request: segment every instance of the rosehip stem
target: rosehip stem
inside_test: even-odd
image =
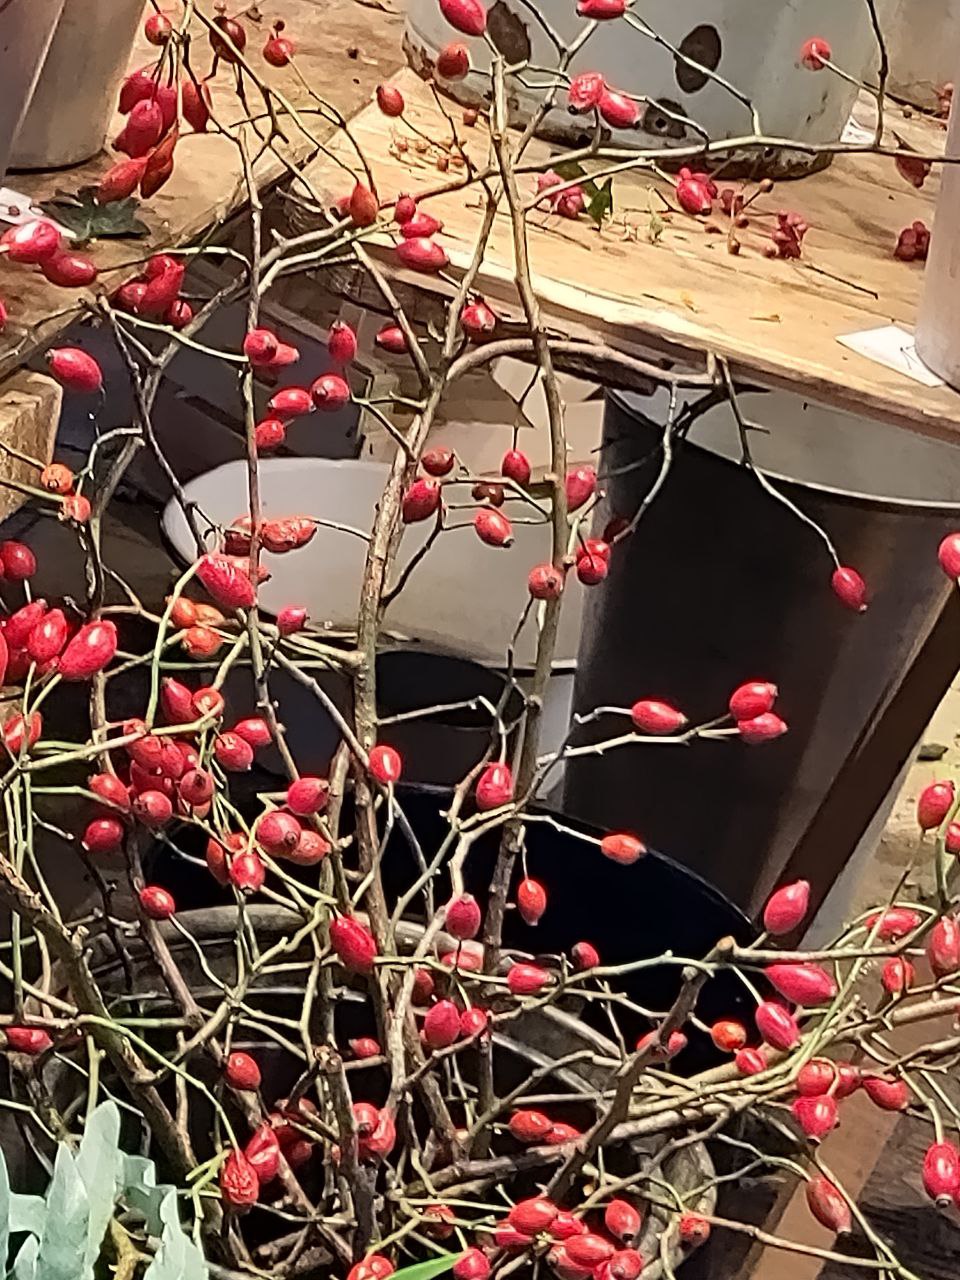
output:
[[[788,509],[798,519],[812,529],[823,542],[836,568],[840,568],[840,560],[835,547],[828,533],[814,519],[804,512],[776,488],[756,465],[753,460],[748,437],[748,425],[741,411],[736,390],[727,361],[723,357],[718,357],[718,362],[729,396],[730,403],[741,443],[741,463],[751,471],[761,486],[769,495]]]

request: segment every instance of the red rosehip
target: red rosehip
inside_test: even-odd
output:
[[[243,1211],[255,1204],[259,1198],[260,1186],[259,1178],[252,1164],[242,1152],[234,1150],[227,1157],[220,1171],[220,1187],[224,1201],[233,1209]]]
[[[891,995],[897,995],[913,986],[915,981],[915,969],[910,960],[904,957],[892,957],[884,963],[881,972],[881,982],[886,992]]]
[[[943,1208],[949,1206],[960,1192],[960,1152],[954,1142],[934,1142],[925,1153],[923,1168],[923,1184],[927,1195]]]
[[[787,1051],[793,1048],[799,1040],[799,1031],[795,1018],[781,1005],[768,1001],[762,1001],[755,1012],[755,1020],[757,1028],[764,1041],[776,1049]]]
[[[485,767],[478,778],[475,789],[475,796],[478,809],[488,811],[510,803],[513,798],[514,784],[512,772],[506,763],[492,763]]]
[[[679,1234],[681,1242],[686,1245],[698,1245],[704,1243],[709,1237],[711,1230],[710,1224],[706,1219],[699,1215],[691,1213],[685,1213],[681,1215],[679,1226]]]
[[[266,869],[262,860],[257,852],[251,850],[238,853],[231,859],[228,872],[230,881],[234,887],[243,892],[256,892],[263,886],[266,876]]]
[[[384,786],[394,784],[399,781],[402,771],[402,761],[398,752],[390,746],[380,744],[371,748],[368,758],[368,767],[371,774],[377,782]]]
[[[671,705],[661,701],[651,700],[639,700],[632,705],[630,713],[633,724],[638,732],[649,735],[665,735],[675,733],[687,724],[687,717]]]
[[[348,971],[366,974],[372,973],[377,952],[376,942],[368,928],[355,918],[346,916],[339,916],[330,923],[330,941],[341,963]]]
[[[612,128],[635,128],[639,119],[639,111],[636,101],[625,94],[604,84],[596,105],[604,122]]]
[[[794,1116],[807,1138],[818,1141],[827,1135],[838,1124],[838,1116],[836,1102],[830,1094],[813,1096],[801,1096],[794,1101],[791,1108]]]
[[[47,355],[50,372],[67,390],[82,394],[92,394],[102,390],[103,380],[101,368],[94,358],[80,348],[64,347],[50,350]]]
[[[455,452],[447,447],[437,446],[424,452],[421,458],[422,467],[430,476],[437,477],[445,476],[453,470],[456,460]]]
[[[580,941],[571,948],[571,956],[574,967],[577,971],[585,971],[597,967],[600,963],[600,956],[596,947],[591,943],[584,941]]]
[[[355,1058],[359,1060],[364,1060],[379,1056],[382,1051],[381,1046],[377,1040],[371,1037],[358,1037],[348,1041],[348,1045]]]
[[[114,816],[105,816],[92,819],[86,826],[82,840],[83,848],[89,853],[98,855],[114,853],[121,848],[125,832],[123,824]]]
[[[565,478],[565,487],[568,509],[573,512],[584,505],[596,490],[597,476],[595,469],[591,466],[585,465],[568,471]]]
[[[254,1090],[259,1089],[262,1079],[260,1068],[254,1058],[248,1053],[241,1051],[234,1051],[228,1055],[224,1067],[224,1079],[231,1088],[238,1090]]]
[[[243,718],[234,725],[232,732],[255,749],[260,749],[269,745],[272,740],[271,732],[268,724],[261,716]]]
[[[264,59],[268,64],[276,68],[283,68],[288,66],[295,53],[295,44],[288,38],[275,34],[268,39],[264,46],[262,51]]]
[[[746,1046],[747,1032],[741,1023],[730,1020],[722,1020],[713,1024],[710,1030],[711,1039],[716,1047],[723,1052],[733,1053]]]
[[[822,37],[812,37],[805,41],[801,48],[800,59],[802,66],[809,70],[816,71],[823,69],[832,58],[832,51],[830,43]]]
[[[787,724],[773,712],[768,712],[746,720],[737,722],[737,728],[741,738],[744,742],[753,745],[772,740],[781,736],[787,732]]]
[[[0,543],[0,567],[2,567],[2,576],[12,581],[24,581],[33,577],[37,570],[37,562],[34,552],[24,543],[13,540],[7,540]],[[43,486],[50,489],[49,483]],[[44,483],[42,474],[40,483]]]
[[[130,807],[130,800],[128,790],[122,781],[114,774],[103,773],[90,776],[87,782],[88,789],[102,800],[116,807],[124,812],[128,812]]]
[[[737,1070],[744,1076],[750,1076],[761,1073],[767,1069],[768,1063],[761,1049],[747,1047],[739,1050],[735,1055],[734,1060]]]
[[[176,906],[172,894],[161,886],[153,885],[147,885],[139,892],[139,899],[140,905],[145,915],[154,920],[163,920],[171,918],[175,914]]]
[[[513,1113],[509,1122],[509,1129],[512,1136],[519,1141],[526,1144],[542,1142],[553,1124],[548,1117],[539,1111],[527,1109],[523,1109]]]
[[[646,846],[636,837],[627,833],[612,833],[603,837],[600,842],[601,851],[605,856],[622,865],[630,865],[640,859],[646,852]]]
[[[437,480],[422,478],[413,481],[402,497],[402,519],[406,524],[427,520],[436,513],[441,504],[441,487]]]
[[[642,1223],[641,1215],[634,1205],[622,1199],[614,1199],[606,1206],[604,1214],[604,1225],[609,1234],[618,1240],[625,1241],[635,1237],[639,1231]]]
[[[253,764],[254,755],[252,746],[237,733],[232,731],[227,731],[216,736],[214,743],[214,756],[223,769],[230,772],[246,772],[250,770]]]
[[[515,448],[506,452],[501,461],[501,475],[524,488],[529,482],[533,471],[529,460],[525,453]]]
[[[474,527],[481,541],[488,545],[495,547],[509,547],[513,542],[513,533],[512,526],[508,518],[495,508],[491,507],[484,507],[477,511],[474,518]]]
[[[423,1024],[423,1041],[430,1049],[441,1049],[454,1043],[460,1036],[460,1012],[451,1000],[441,1000],[431,1007],[428,1011]]]
[[[327,373],[316,379],[311,385],[310,392],[313,402],[317,409],[326,412],[336,412],[340,410],[350,401],[351,395],[350,388],[345,379],[338,374],[332,373]]]
[[[546,891],[540,883],[526,876],[520,883],[517,890],[517,908],[525,923],[529,925],[536,925],[547,908],[547,896]]]
[[[489,1259],[479,1248],[469,1247],[459,1258],[452,1268],[453,1280],[488,1280],[492,1269]]]
[[[530,594],[534,599],[545,600],[557,600],[563,591],[564,581],[563,573],[550,563],[535,565],[528,575],[528,589]]]
[[[765,681],[749,681],[737,687],[731,695],[728,703],[730,715],[737,721],[748,721],[772,711],[778,692],[776,685]]]
[[[473,1006],[464,1010],[460,1016],[460,1030],[462,1035],[466,1037],[485,1034],[489,1026],[489,1018],[486,1010]]]
[[[445,928],[458,940],[469,940],[476,937],[482,922],[481,909],[472,894],[463,894],[447,903],[445,910]]]
[[[303,629],[307,622],[308,618],[307,610],[300,606],[284,606],[277,615],[276,620],[280,636],[285,637],[296,633]]]
[[[441,48],[437,56],[435,66],[436,73],[442,78],[450,80],[459,80],[464,78],[469,70],[469,55],[466,46],[460,43],[449,43]]]
[[[510,991],[515,995],[530,995],[539,993],[550,979],[547,971],[536,965],[525,963],[514,963],[509,969],[507,975],[507,984]]]
[[[769,899],[765,907],[763,917],[763,926],[767,932],[776,936],[790,933],[802,923],[809,909],[810,885],[807,880],[799,880],[776,890]]]
[[[856,612],[862,613],[868,608],[868,601],[867,587],[865,581],[857,571],[849,567],[841,566],[834,571],[831,578],[831,586],[834,593],[841,602],[848,608]]]
[[[310,776],[297,779],[288,786],[286,794],[287,807],[294,815],[307,816],[323,811],[326,807],[329,796],[329,783],[324,779]]]
[[[837,1234],[846,1234],[852,1230],[852,1218],[850,1209],[842,1194],[835,1185],[822,1175],[816,1175],[806,1185],[806,1198],[809,1209],[820,1224]]]
[[[763,972],[771,984],[785,999],[800,1005],[818,1005],[832,1000],[837,992],[836,982],[825,969],[815,963],[794,963],[769,965]]]
[[[938,549],[938,561],[945,574],[952,579],[960,579],[960,532],[956,532],[947,535],[941,542]]]
[[[926,947],[926,955],[931,968],[937,977],[943,977],[956,972],[960,969],[960,926],[955,916],[944,916],[935,924],[928,937]]]
[[[49,1050],[53,1044],[51,1036],[43,1028],[10,1025],[3,1029],[6,1040],[6,1046],[9,1050],[31,1056],[37,1056]]]
[[[917,819],[922,831],[938,828],[942,824],[954,803],[955,797],[954,783],[950,780],[933,783],[924,788],[917,801]]]
[[[911,1094],[908,1086],[903,1079],[868,1075],[862,1079],[863,1088],[869,1098],[878,1108],[889,1111],[898,1111],[906,1109],[909,1104]]]

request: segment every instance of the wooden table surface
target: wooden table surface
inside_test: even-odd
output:
[[[259,54],[275,19],[282,16],[297,47],[297,64],[308,84],[348,117],[371,98],[374,86],[400,66],[402,18],[393,4],[340,0],[264,0],[259,30],[249,20],[247,52],[251,64],[300,111],[317,137],[325,140],[332,128],[312,112],[316,105],[289,69],[271,69]],[[96,287],[111,290],[138,270],[127,264],[159,249],[189,244],[237,211],[247,199],[237,147],[211,132],[205,135],[185,134],[177,146],[175,174],[159,193],[143,204],[139,217],[150,227],[150,237],[140,240],[99,240],[88,250],[102,272]],[[58,288],[48,283],[38,270],[0,262],[0,295],[9,310],[9,321],[0,339],[0,377],[24,362],[39,348],[49,345],[74,317],[62,314],[83,292]],[[60,189],[71,191],[96,183],[119,155],[109,150],[85,164],[65,171],[8,175],[6,183],[37,201],[51,198]],[[211,84],[215,112],[228,124],[241,116],[243,110],[232,88],[233,70],[223,65]],[[256,165],[256,179],[261,190],[276,182],[285,170],[280,160],[269,151]],[[291,124],[284,153],[292,162],[302,161],[314,147],[308,136]],[[131,67],[147,66],[158,54],[142,38],[132,57]],[[208,47],[201,36],[194,45],[193,64],[201,75],[209,69]],[[118,115],[109,135],[115,137],[124,120]]]
[[[960,438],[960,395],[945,387],[928,388],[839,345],[837,336],[894,322],[913,329],[922,280],[922,264],[901,262],[892,256],[899,229],[920,217],[930,225],[939,183],[934,173],[918,192],[897,173],[892,159],[860,154],[839,156],[821,173],[780,184],[751,208],[751,227],[737,233],[743,244],[739,257],[727,253],[725,234],[709,234],[699,220],[668,210],[647,176],[621,175],[614,179],[615,220],[599,232],[585,216],[574,222],[537,212],[531,216],[530,251],[535,288],[551,322],[572,336],[595,335],[634,353],[653,344],[688,353],[712,352],[729,358],[740,377],[780,387],[932,435]],[[382,198],[438,186],[443,177],[412,145],[401,151],[393,144],[405,129],[369,105],[352,121],[352,129],[370,157]],[[425,207],[445,223],[441,239],[456,269],[468,262],[480,214],[476,193],[464,190],[432,197]],[[508,215],[502,208],[478,285],[488,297],[516,306]],[[761,254],[778,208],[800,211],[810,225],[801,261],[769,260]],[[426,86],[407,68],[392,80],[404,91],[410,121],[432,137],[450,136]],[[891,125],[914,146],[931,152],[943,150],[944,134],[939,122],[899,117]],[[309,168],[312,181],[332,194],[342,189],[342,171],[322,156]],[[481,164],[487,159],[487,135],[482,121],[473,129],[459,129],[472,159]],[[427,289],[444,287],[433,278],[397,270],[397,277]],[[655,244],[649,237],[650,209],[657,210],[660,234]],[[387,240],[380,247],[384,262],[396,264]],[[670,193],[668,183],[656,183],[657,190]],[[533,154],[546,155],[544,143]]]

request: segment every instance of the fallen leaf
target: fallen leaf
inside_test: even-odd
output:
[[[149,228],[135,215],[140,206],[138,200],[133,197],[99,206],[95,199],[96,187],[89,186],[72,193],[58,190],[53,199],[40,203],[40,208],[52,218],[73,233],[80,243],[94,239],[113,238],[143,238],[149,234]]]

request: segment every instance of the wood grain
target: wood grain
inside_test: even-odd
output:
[[[230,141],[212,131],[200,136],[187,132],[177,145],[175,171],[169,182],[143,206],[141,217],[151,230],[147,240],[106,240],[95,243],[90,253],[101,270],[97,289],[110,292],[139,269],[133,263],[157,250],[190,244],[241,209],[247,199],[237,149]],[[297,46],[297,65],[308,83],[346,117],[354,113],[371,97],[375,85],[402,63],[400,40],[402,19],[386,5],[373,6],[354,0],[283,0],[282,15]],[[25,362],[38,347],[47,346],[77,313],[59,314],[90,292],[60,289],[48,283],[37,269],[0,262],[0,294],[7,306],[10,318],[0,341],[0,375]],[[261,5],[262,21],[257,28],[249,19],[247,52],[251,64],[299,110],[317,138],[326,140],[333,128],[316,113],[316,105],[289,69],[279,71],[266,65],[259,53],[282,6],[272,2]],[[8,182],[35,201],[49,199],[60,189],[71,191],[96,183],[118,156],[111,151],[68,171],[8,175]],[[215,114],[228,124],[245,114],[233,89],[234,71],[223,64],[210,83]],[[315,150],[313,142],[294,124],[283,124],[288,139],[280,148],[287,161],[300,163]],[[256,162],[255,175],[261,191],[276,183],[285,173],[282,161],[269,151]],[[212,56],[202,34],[193,42],[192,63],[198,75],[206,75]],[[144,66],[156,59],[156,52],[141,38],[130,67]],[[250,109],[263,111],[262,103],[250,89]],[[109,135],[115,137],[124,120],[118,115]]]
[[[0,443],[21,453],[45,463],[51,459],[61,405],[61,388],[52,378],[35,372],[21,371],[0,385]],[[37,469],[0,449],[0,520],[4,519],[23,503],[24,498],[18,491],[3,484],[4,479],[36,486],[38,479]]]
[[[730,358],[741,378],[787,389],[916,430],[952,439],[960,433],[960,395],[947,388],[926,388],[839,345],[836,336],[894,321],[911,330],[916,317],[923,265],[899,262],[892,255],[899,229],[920,217],[930,224],[939,183],[933,174],[920,192],[899,177],[892,159],[862,154],[840,156],[823,172],[779,185],[750,209],[750,226],[737,233],[743,245],[739,257],[727,253],[725,234],[709,234],[701,221],[667,208],[670,184],[627,173],[614,178],[615,216],[600,232],[584,216],[574,223],[536,212],[530,218],[530,248],[535,288],[552,324],[570,337],[597,336],[635,354],[654,347],[688,359],[710,352]],[[446,179],[415,146],[395,147],[405,128],[369,107],[353,120],[353,131],[371,158],[382,199],[403,191],[438,188]],[[444,222],[442,240],[456,269],[468,262],[479,221],[478,197],[470,189],[432,196],[425,207]],[[508,221],[502,209],[478,286],[507,309],[516,305]],[[761,255],[778,208],[800,211],[810,224],[801,262],[770,260]],[[409,69],[393,80],[403,90],[410,122],[435,139],[450,136],[426,85]],[[915,147],[942,151],[944,134],[938,122],[895,118],[892,126]],[[310,180],[333,195],[343,185],[335,164],[322,156],[310,165]],[[487,134],[482,124],[460,130],[477,165],[487,160]],[[444,282],[396,269],[397,279],[427,290],[444,290]],[[661,234],[655,243],[650,240],[651,211],[657,211]],[[378,249],[386,263],[396,261],[386,237]],[[532,157],[546,157],[547,144],[534,144]]]

